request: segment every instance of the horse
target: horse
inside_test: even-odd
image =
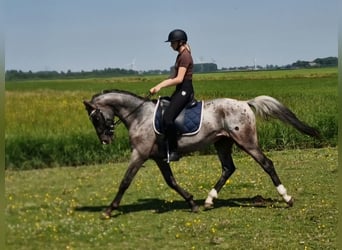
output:
[[[214,207],[214,199],[218,198],[218,194],[226,182],[236,169],[232,156],[232,147],[234,143],[254,159],[270,177],[276,189],[288,206],[293,206],[294,200],[288,193],[277,174],[272,161],[263,153],[258,143],[256,128],[256,115],[268,121],[270,117],[291,125],[302,133],[314,137],[320,138],[319,131],[299,120],[291,110],[274,98],[269,96],[258,96],[252,99],[243,101],[229,98],[222,98],[203,101],[202,125],[197,134],[189,136],[180,136],[178,140],[178,152],[182,155],[197,151],[213,143],[222,167],[222,174],[214,186],[209,192],[204,204],[206,210]],[[174,189],[188,204],[192,212],[199,212],[199,207],[195,202],[192,195],[178,184],[172,172],[170,165],[165,159],[166,152],[162,145],[160,137],[154,130],[153,125],[154,112],[156,107],[156,100],[152,100],[148,97],[144,97],[122,90],[107,90],[93,96],[91,100],[83,102],[99,139],[102,144],[109,144],[113,142],[114,127],[123,122],[128,131],[131,148],[131,153],[128,167],[120,184],[116,195],[111,203],[103,212],[106,217],[110,218],[113,210],[117,210],[124,194],[129,187],[133,179],[146,160],[150,159],[155,161],[164,179],[170,188]],[[114,123],[115,116],[119,119]]]

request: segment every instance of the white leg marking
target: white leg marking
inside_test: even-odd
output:
[[[286,202],[288,202],[293,198],[287,194],[287,191],[285,187],[281,184],[278,187],[277,185],[277,190],[278,192],[283,198]]]
[[[213,199],[218,197],[217,191],[213,188],[209,193],[208,196],[205,201],[205,204],[213,204]]]

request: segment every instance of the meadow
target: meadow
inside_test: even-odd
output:
[[[326,148],[316,149],[300,149],[268,152],[267,154],[273,161],[280,177],[288,191],[295,199],[294,206],[290,208],[283,202],[266,173],[247,155],[237,154],[234,158],[237,167],[236,171],[223,188],[215,202],[215,208],[205,212],[203,206],[204,200],[220,174],[221,170],[216,156],[189,156],[176,163],[171,163],[174,174],[180,185],[192,193],[196,202],[201,206],[199,213],[192,213],[184,200],[167,186],[153,161],[148,161],[138,174],[124,196],[120,207],[109,220],[100,220],[101,212],[112,200],[128,163],[106,164],[72,168],[68,167],[23,171],[6,171],[6,237],[8,250],[32,249],[139,249],[143,250],[160,249],[337,249],[337,225],[338,217],[337,194],[337,148]]]
[[[167,76],[136,76],[134,77],[125,77],[39,81],[15,81],[6,83],[5,144],[6,149],[5,160],[7,169],[29,169],[62,166],[75,166],[122,161],[128,160],[130,149],[126,129],[122,126],[117,127],[115,143],[109,146],[100,145],[84,108],[82,101],[91,99],[92,95],[106,89],[120,89],[127,90],[145,97],[149,88]],[[337,120],[337,69],[333,68],[322,69],[247,72],[236,72],[205,74],[196,75],[194,81],[196,93],[196,98],[205,100],[222,97],[228,97],[244,100],[260,95],[269,95],[278,99],[296,113],[300,119],[313,126],[321,132],[322,140],[315,140],[300,134],[290,127],[275,121],[258,121],[257,125],[260,144],[264,150],[281,150],[285,149],[336,146],[338,125]],[[172,90],[166,89],[161,91],[159,95],[169,95]],[[212,148],[205,149],[201,154],[210,154],[214,152]]]

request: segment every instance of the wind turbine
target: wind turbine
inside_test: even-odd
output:
[[[135,70],[136,66],[135,68],[136,64],[135,65],[136,61],[136,58],[134,57],[131,62],[132,63],[127,64],[129,67],[129,69],[135,71]]]

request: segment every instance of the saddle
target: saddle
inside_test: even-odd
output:
[[[203,110],[203,101],[197,101],[194,99],[188,103],[186,107],[180,113],[175,120],[175,125],[179,135],[194,135],[198,133],[201,127],[203,115],[202,108]],[[165,129],[163,127],[163,116],[165,109],[169,106],[170,102],[170,97],[159,97],[154,113],[153,124],[154,130],[157,134],[162,135],[165,133]]]

